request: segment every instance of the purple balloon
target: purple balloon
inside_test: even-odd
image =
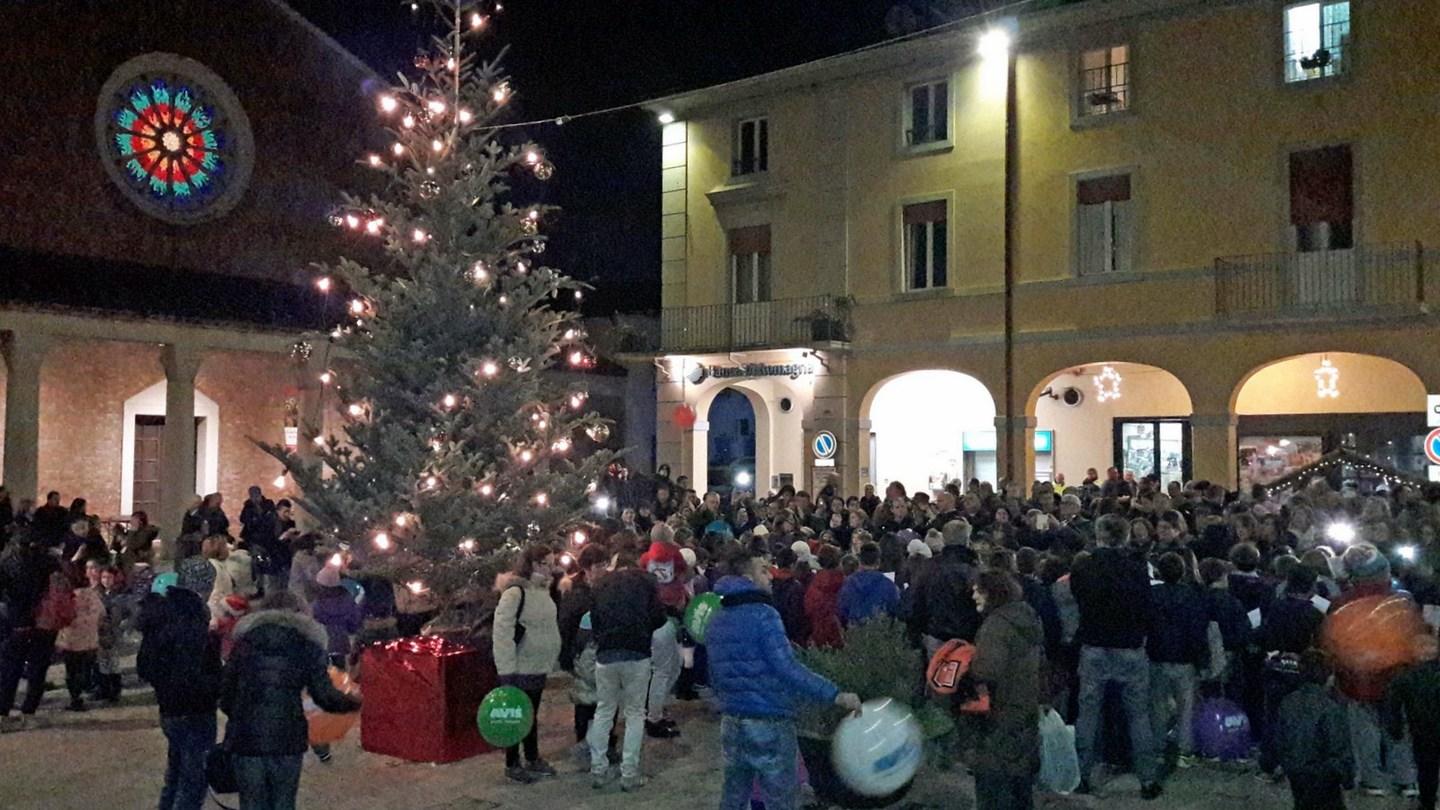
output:
[[[1204,756],[1229,761],[1248,758],[1251,745],[1251,732],[1248,718],[1242,709],[1233,702],[1219,697],[1205,701],[1196,707],[1193,724],[1196,750]]]

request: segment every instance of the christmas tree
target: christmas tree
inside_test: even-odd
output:
[[[450,30],[433,39],[433,53],[416,58],[417,76],[379,93],[375,103],[387,134],[385,147],[359,160],[383,178],[383,190],[367,196],[346,195],[332,221],[361,240],[378,240],[385,261],[372,267],[348,257],[318,269],[320,289],[346,296],[346,320],[331,333],[333,366],[320,376],[328,398],[341,412],[341,431],[322,435],[312,423],[303,428],[314,452],[303,454],[267,445],[302,491],[296,502],[373,567],[448,606],[471,585],[483,588],[508,555],[530,542],[557,542],[571,536],[611,455],[597,450],[610,428],[588,408],[586,391],[562,385],[545,370],[557,364],[584,367],[593,362],[578,316],[557,306],[579,298],[580,285],[537,261],[546,244],[539,227],[551,210],[539,205],[517,206],[505,198],[521,175],[547,180],[554,170],[535,143],[505,143],[503,121],[514,93],[497,62],[478,59],[468,40],[491,26],[485,10],[473,0],[431,0]]]

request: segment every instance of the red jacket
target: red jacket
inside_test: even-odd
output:
[[[845,580],[844,573],[837,569],[817,571],[806,591],[804,601],[804,611],[810,625],[810,644],[814,646],[838,648],[843,646],[842,626],[838,614],[838,597]]]
[[[657,581],[660,600],[666,607],[676,610],[682,610],[688,601],[689,595],[685,585],[687,566],[678,546],[672,543],[654,541],[639,561],[640,568],[652,574]]]

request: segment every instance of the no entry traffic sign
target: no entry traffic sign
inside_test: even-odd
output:
[[[1429,461],[1433,465],[1440,465],[1440,428],[1436,428],[1427,435],[1424,442],[1424,447],[1425,453]]]

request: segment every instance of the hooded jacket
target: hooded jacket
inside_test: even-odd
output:
[[[988,612],[976,636],[976,650],[970,666],[970,675],[989,688],[990,711],[982,717],[974,764],[976,773],[1029,777],[1039,772],[1040,758],[1037,709],[1041,693],[1040,680],[1044,631],[1040,620],[1032,608],[1022,600],[1015,600]]]
[[[14,628],[34,627],[36,610],[48,589],[51,574],[60,569],[59,563],[39,545],[16,542],[9,547],[0,559],[0,602],[8,613],[9,624]]]
[[[303,755],[308,746],[308,728],[300,694],[305,690],[322,710],[335,713],[358,711],[360,702],[336,690],[329,677],[326,654],[327,635],[323,627],[309,616],[285,610],[264,610],[244,617],[234,629],[235,647],[223,676],[220,704],[229,719],[226,727],[225,748],[237,756]]]
[[[787,569],[782,569],[774,572],[772,584],[773,601],[780,614],[788,636],[793,643],[803,646],[807,643],[810,635],[809,623],[805,613],[805,597],[807,588],[793,572]]]
[[[803,606],[810,633],[809,641],[812,646],[836,648],[843,647],[842,627],[838,613],[838,598],[845,581],[844,573],[837,569],[825,569],[815,573],[804,595]]]
[[[842,588],[838,599],[838,614],[841,622],[848,626],[882,615],[895,616],[899,606],[899,592],[894,583],[878,570],[861,570],[849,577]]]
[[[172,587],[163,596],[156,594],[148,595],[142,604],[138,624],[143,636],[136,662],[137,674],[154,689],[162,718],[196,715],[214,715],[221,686],[220,644],[217,638],[208,632],[209,611],[198,595],[182,588]]]
[[[1094,550],[1089,558],[1076,565],[1070,576],[1071,589],[1079,610],[1080,620],[1076,639],[1081,645],[1105,648],[1132,649],[1144,647],[1147,628],[1146,617],[1150,615],[1151,588],[1149,576],[1144,563],[1115,548],[1102,546]]]
[[[547,676],[557,664],[561,649],[557,610],[548,586],[510,576],[501,580],[502,592],[494,614],[492,650],[498,676]],[[514,636],[517,622],[525,628],[524,637],[517,646]],[[521,587],[524,591],[525,601],[521,610]]]
[[[710,684],[723,714],[745,718],[792,719],[800,702],[831,703],[840,692],[833,683],[809,670],[796,659],[779,614],[771,604],[769,596],[747,578],[730,576],[724,578],[716,584],[716,592],[722,596],[722,608],[706,629],[706,643]]]
[[[663,625],[666,619],[654,578],[641,569],[625,568],[604,574],[593,586],[590,612],[598,662],[603,663],[650,658],[652,645],[652,634]]]
[[[688,601],[685,585],[687,566],[679,547],[672,543],[653,541],[649,548],[640,558],[639,567],[653,576],[658,584],[660,600],[671,611],[682,611]]]

